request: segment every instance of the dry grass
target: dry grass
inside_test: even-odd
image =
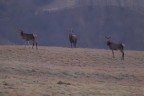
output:
[[[0,46],[0,96],[144,96],[144,51],[126,51],[126,57],[124,61],[121,60],[121,54],[118,52],[116,52],[116,58],[112,58],[110,50],[98,49],[88,49],[76,48],[76,49],[56,47],[39,47],[38,51],[37,49],[24,48],[24,46]]]

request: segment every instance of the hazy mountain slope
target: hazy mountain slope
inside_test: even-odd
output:
[[[3,45],[8,45],[11,44],[9,45],[13,44],[13,43],[3,36],[0,35],[0,44]]]
[[[18,44],[24,42],[20,38],[18,34],[15,32],[19,25],[24,31],[32,33],[37,33],[39,42],[40,45],[63,46],[69,46],[69,42],[67,37],[69,29],[73,28],[75,33],[78,35],[78,46],[80,47],[107,48],[105,44],[105,35],[111,35],[115,41],[120,42],[124,42],[128,49],[144,50],[144,39],[143,41],[144,33],[143,34],[144,26],[144,7],[143,9],[144,1],[142,0],[45,0],[41,1],[37,0],[27,0],[23,1],[19,0],[8,0],[10,1],[1,0],[0,3],[0,28],[2,31],[0,34],[4,35],[8,38],[13,42]]]
[[[111,6],[124,7],[128,7],[132,9],[137,9],[143,8],[144,1],[142,0],[136,0],[138,1],[134,0],[60,0],[62,1],[57,0],[53,0],[54,1],[50,3],[49,3],[44,6],[41,7],[42,11],[53,11],[60,10],[66,8],[71,8],[83,6],[92,6],[90,5],[97,6],[103,6],[101,7],[106,6]],[[51,0],[49,0],[51,1],[53,1]],[[140,10],[136,10],[138,11]]]

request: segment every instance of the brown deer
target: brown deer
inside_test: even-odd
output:
[[[72,47],[76,48],[77,40],[77,36],[71,31],[69,34],[69,40],[71,44],[71,49]]]
[[[33,34],[24,33],[23,30],[16,31],[21,34],[20,35],[22,38],[23,39],[27,42],[25,42],[25,48],[27,44],[29,47],[29,41],[32,41],[33,43],[32,48],[33,48],[35,44],[36,46],[36,50],[38,48],[37,45],[37,41],[36,40],[37,34],[31,33]]]
[[[107,46],[109,46],[110,50],[112,50],[113,59],[115,57],[114,54],[114,50],[120,50],[120,51],[122,54],[122,60],[124,60],[124,49],[125,45],[122,43],[113,43],[115,42],[111,41],[111,37],[105,37],[107,40]]]

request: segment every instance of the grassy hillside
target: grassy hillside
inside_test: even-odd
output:
[[[39,50],[28,48],[24,48],[24,46],[0,46],[0,96],[143,96],[144,94],[144,64],[143,66],[144,58],[144,51],[125,51],[126,55],[124,62],[120,59],[122,55],[118,52],[116,52],[116,58],[111,58],[111,51],[102,49],[88,49],[76,48],[76,49],[57,47],[39,47]]]

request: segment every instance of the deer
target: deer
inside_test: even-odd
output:
[[[111,37],[106,37],[108,36],[104,37],[107,39],[107,45],[110,49],[112,52],[113,58],[115,58],[114,51],[115,50],[119,50],[122,54],[122,58],[120,59],[124,60],[124,54],[125,56],[124,51],[125,44],[121,43],[116,43],[112,41],[111,42]]]
[[[29,44],[30,46],[29,41],[31,41],[33,42],[32,48],[32,50],[35,45],[37,50],[38,49],[37,45],[37,41],[36,40],[37,34],[31,33],[33,34],[26,33],[22,30],[21,29],[16,32],[20,33],[20,36],[23,37],[21,38],[25,40],[25,48],[27,44],[29,47]]]
[[[69,39],[71,46],[72,49],[73,47],[76,48],[77,40],[77,36],[73,33],[72,29],[71,32],[69,34]]]

